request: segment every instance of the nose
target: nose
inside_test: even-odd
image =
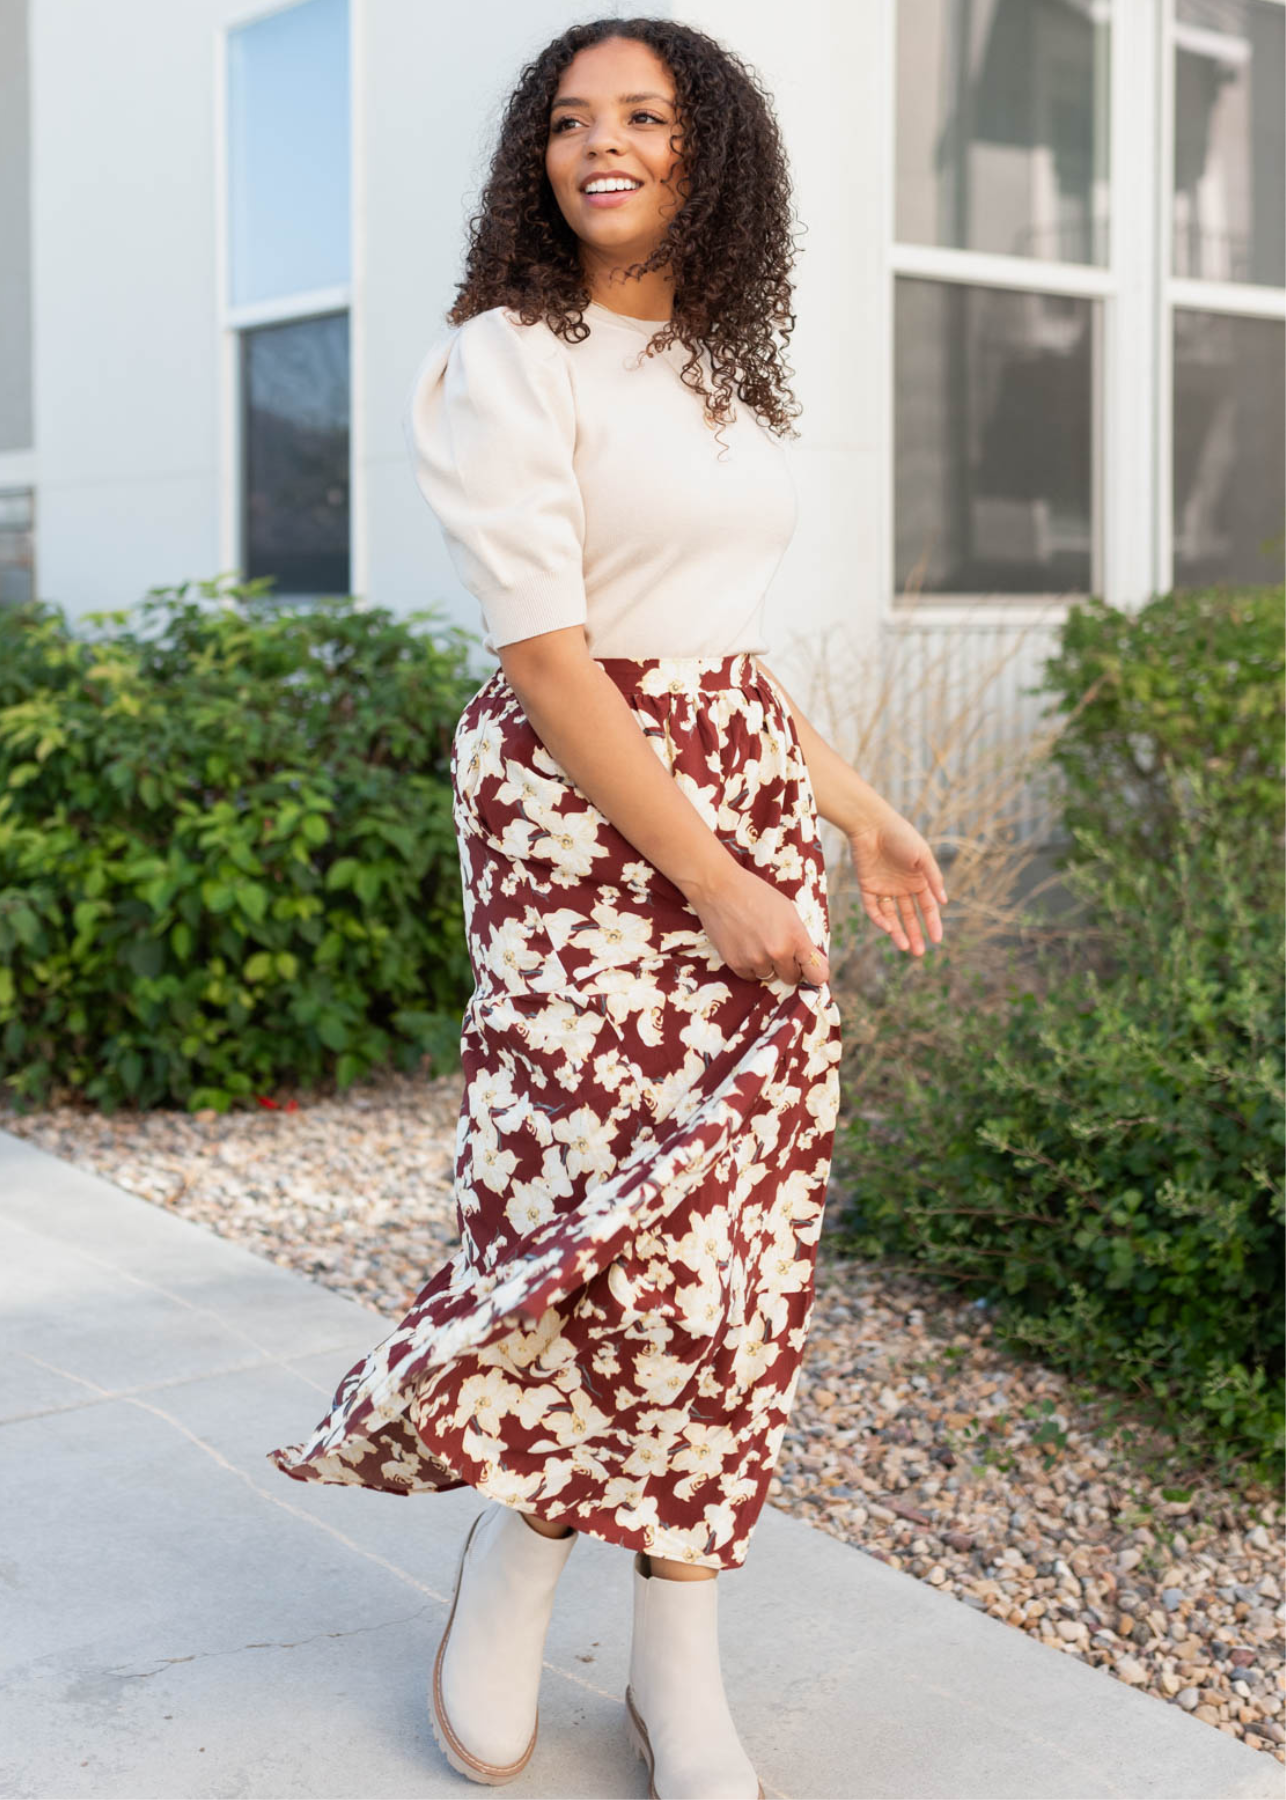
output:
[[[617,128],[609,121],[602,121],[590,127],[583,140],[592,148],[604,153],[611,149],[619,148]]]

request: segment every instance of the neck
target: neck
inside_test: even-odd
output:
[[[585,280],[591,300],[623,316],[644,320],[669,320],[673,312],[673,283],[658,271],[640,277],[627,279],[620,271],[587,272]]]

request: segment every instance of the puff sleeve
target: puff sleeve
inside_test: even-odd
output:
[[[417,484],[440,524],[455,571],[480,604],[486,626],[485,647],[491,650],[547,631],[587,621],[583,565],[585,510],[573,463],[576,417],[570,372],[555,340],[540,326],[525,326],[495,307],[454,328],[428,353],[416,374],[403,413],[403,426]]]

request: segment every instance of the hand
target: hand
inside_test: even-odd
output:
[[[947,895],[940,869],[926,841],[911,824],[891,807],[875,821],[847,833],[859,889],[867,916],[893,939],[896,947],[922,957],[926,949],[914,903],[918,899],[930,939],[937,944],[944,934],[937,903],[947,904]]]
[[[829,963],[821,948],[813,943],[794,903],[768,881],[731,859],[712,892],[687,896],[712,943],[733,972],[742,978],[768,980],[776,977],[795,984],[819,985],[829,979]]]

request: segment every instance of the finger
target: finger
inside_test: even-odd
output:
[[[829,965],[827,957],[809,942],[795,953],[795,960],[800,974],[791,978],[815,985],[820,985],[829,980]]]
[[[910,948],[898,913],[894,897],[890,895],[880,896],[878,903],[880,910],[880,921],[893,940],[897,948],[904,950]]]
[[[910,951],[910,942],[901,915],[901,902],[899,898],[892,895],[889,899],[889,916],[893,922],[892,931],[894,941],[898,948],[904,951]]]
[[[889,918],[882,909],[882,902],[878,901],[872,896],[863,893],[863,905],[868,917],[877,927],[887,932],[891,930]]]
[[[887,916],[883,909],[888,897],[877,897],[863,890],[861,897],[867,913],[874,923],[887,927]]]
[[[918,896],[921,911],[924,917],[926,929],[931,940],[936,943],[941,942],[943,935],[943,926],[935,895],[927,890]]]
[[[925,953],[925,945],[913,898],[909,895],[901,895],[898,900],[898,904],[911,953],[918,957]]]
[[[945,882],[938,864],[931,851],[928,851],[925,868],[929,878],[931,892],[936,901],[947,904],[948,898],[945,887]]]

